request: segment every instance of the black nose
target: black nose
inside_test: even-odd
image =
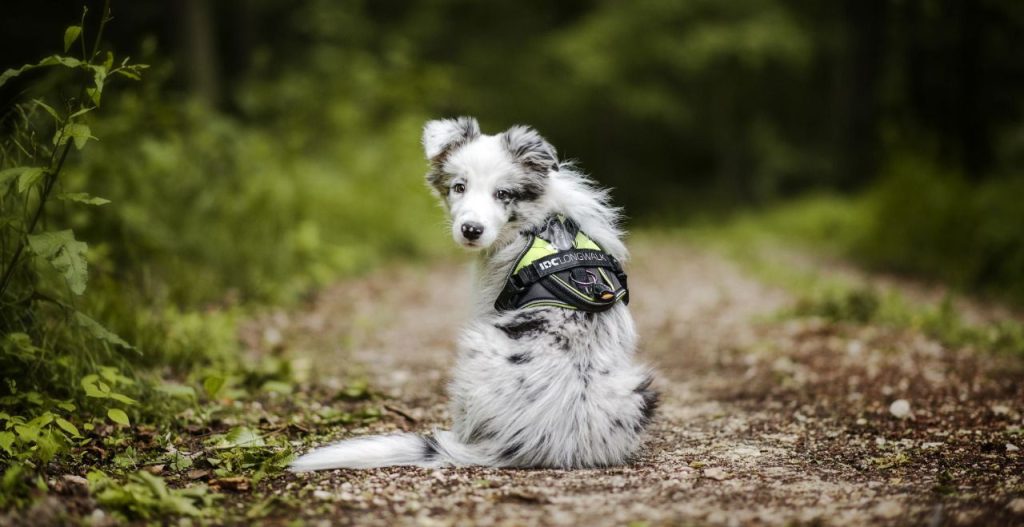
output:
[[[474,222],[467,222],[462,224],[461,229],[463,236],[468,240],[472,241],[478,239],[482,234],[485,228],[481,224]]]

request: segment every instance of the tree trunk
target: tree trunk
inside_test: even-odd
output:
[[[214,30],[214,21],[210,0],[176,0],[171,3],[177,8],[180,25],[180,39],[179,68],[185,73],[190,91],[196,98],[212,107],[218,106],[221,99],[221,88],[218,56]]]

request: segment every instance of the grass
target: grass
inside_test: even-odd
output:
[[[1024,358],[1024,324],[1012,317],[991,321],[971,322],[956,308],[960,301],[970,299],[967,294],[949,288],[938,303],[912,299],[896,287],[880,285],[855,269],[837,273],[871,220],[870,203],[862,199],[816,196],[762,211],[743,213],[722,224],[702,224],[666,232],[653,233],[657,236],[681,236],[726,256],[763,281],[786,289],[797,297],[795,305],[780,315],[786,317],[819,317],[836,323],[872,324],[917,330],[946,345],[954,347],[972,346],[994,352],[1015,354]]]

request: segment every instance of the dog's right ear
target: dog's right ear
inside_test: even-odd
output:
[[[458,146],[466,143],[480,136],[480,130],[477,120],[472,117],[459,117],[452,119],[444,119],[428,121],[424,126],[422,142],[427,159],[436,167],[441,166],[449,154]]]

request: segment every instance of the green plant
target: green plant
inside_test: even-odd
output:
[[[106,87],[117,77],[138,80],[144,66],[124,60],[117,63],[112,52],[101,53],[102,33],[111,19],[108,1],[101,12],[90,47],[85,34],[88,10],[83,10],[81,24],[68,27],[64,33],[64,52],[0,74],[0,86],[32,70],[50,69],[57,86],[29,101],[15,104],[5,115],[3,125],[9,132],[0,143],[0,325],[0,365],[7,379],[0,405],[9,412],[1,413],[0,451],[9,457],[49,461],[63,446],[82,438],[77,427],[69,421],[73,398],[102,400],[107,416],[116,423],[128,425],[127,415],[118,405],[135,405],[135,400],[114,390],[113,386],[133,384],[117,368],[98,365],[118,350],[130,350],[132,346],[79,309],[78,298],[86,291],[88,280],[88,246],[71,228],[58,224],[59,212],[64,207],[95,207],[107,204],[107,200],[64,185],[69,159],[95,139],[89,124],[90,116],[100,107]],[[78,57],[68,55],[77,42],[81,51]],[[96,371],[78,379],[70,379],[87,370]],[[69,89],[77,96],[58,95]],[[70,348],[78,354],[65,353]]]
[[[124,483],[120,483],[100,471],[94,471],[88,474],[89,487],[99,505],[111,508],[130,519],[146,519],[173,515],[199,517],[204,515],[216,496],[209,493],[207,488],[202,485],[181,489],[169,489],[163,479],[147,472],[143,471],[130,475]]]

